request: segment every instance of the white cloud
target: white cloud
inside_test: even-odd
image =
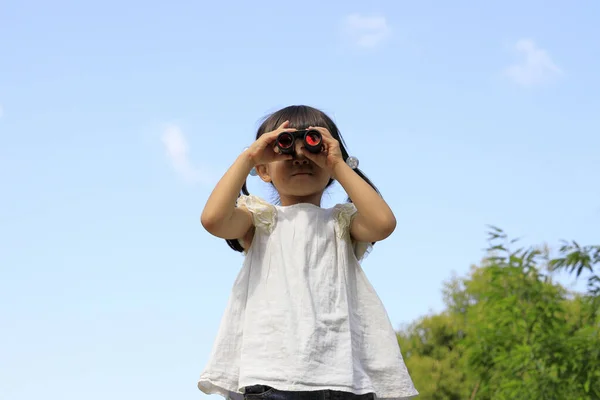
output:
[[[365,48],[372,48],[379,45],[391,35],[391,29],[384,16],[368,16],[355,13],[347,16],[343,22],[343,33],[358,46]]]
[[[2,105],[0,103],[0,118],[2,118],[4,114],[4,110]]]
[[[519,53],[522,58],[521,62],[512,65],[505,69],[504,74],[518,84],[525,86],[539,85],[548,82],[561,75],[563,72],[553,61],[547,51],[538,47],[534,41],[530,39],[521,39],[515,44],[514,49]]]
[[[183,133],[179,127],[175,125],[170,125],[164,131],[161,139],[166,151],[166,155],[176,173],[182,177],[186,182],[194,184],[198,183],[205,184],[210,184],[214,183],[214,174],[203,168],[193,165],[189,157],[189,149],[187,141]]]

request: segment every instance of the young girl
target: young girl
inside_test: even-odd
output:
[[[350,161],[338,129],[332,120],[321,111],[305,106],[291,106],[271,114],[258,129],[255,142],[240,155],[218,183],[207,201],[201,217],[202,224],[208,232],[227,241],[232,248],[245,254],[243,266],[235,282],[207,367],[201,375],[198,386],[204,393],[251,400],[329,400],[410,399],[417,394],[402,358],[395,333],[383,305],[362,270],[359,262],[375,243],[388,237],[395,229],[396,221],[392,211],[369,180]],[[279,196],[279,205],[273,205],[247,192],[245,180],[251,173],[274,187]],[[348,194],[348,202],[328,209],[320,207],[322,194],[336,180]],[[302,135],[305,130],[318,132],[322,138],[321,149],[308,151],[309,143]],[[291,153],[275,145],[283,132],[297,133],[290,143]]]

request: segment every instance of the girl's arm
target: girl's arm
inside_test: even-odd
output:
[[[275,130],[262,135],[247,149],[240,155],[217,184],[215,188],[209,197],[201,216],[201,223],[206,230],[215,236],[226,239],[241,239],[248,244],[254,231],[250,231],[254,226],[252,214],[244,207],[236,207],[237,198],[245,181],[251,170],[255,165],[266,164],[279,160],[289,160],[293,156],[274,153],[273,144],[280,132],[296,130],[288,127],[290,121],[285,121]]]
[[[201,223],[206,230],[213,235],[225,239],[237,239],[244,238],[249,231],[253,226],[253,221],[252,216],[246,208],[242,207],[236,207],[236,201],[243,185],[254,164],[246,150],[236,160],[220,180],[209,197],[201,216]]]
[[[310,127],[307,129],[315,129],[321,133],[324,145],[324,151],[317,154],[302,151],[304,155],[319,166],[328,170],[333,178],[340,183],[354,204],[357,210],[350,227],[350,234],[354,240],[362,242],[375,242],[385,239],[395,230],[396,224],[395,216],[388,205],[376,191],[352,169],[347,165],[343,159],[339,143],[325,127]]]
[[[333,176],[342,186],[358,210],[350,227],[350,232],[353,239],[357,241],[366,242],[375,242],[380,241],[390,236],[395,229],[396,225],[396,219],[392,211],[388,205],[378,193],[352,169],[344,161],[335,163],[332,169]]]

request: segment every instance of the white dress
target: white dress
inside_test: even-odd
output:
[[[380,399],[409,399],[418,395],[404,363],[393,327],[379,298],[358,263],[370,248],[368,243],[352,243],[349,231],[351,219],[357,208],[350,202],[327,209],[306,203],[277,207],[253,195],[239,197],[237,206],[244,206],[252,213],[256,230],[241,270],[235,282],[207,365],[198,382],[199,389],[207,394],[217,393],[229,398],[240,398],[244,387],[259,384],[290,391],[337,390],[358,394],[373,393]]]

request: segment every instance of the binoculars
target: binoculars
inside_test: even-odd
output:
[[[303,140],[304,147],[311,153],[319,153],[322,148],[322,135],[316,130],[300,130],[292,132],[284,132],[278,135],[275,143],[282,154],[292,154],[295,150],[295,141],[299,139]]]

